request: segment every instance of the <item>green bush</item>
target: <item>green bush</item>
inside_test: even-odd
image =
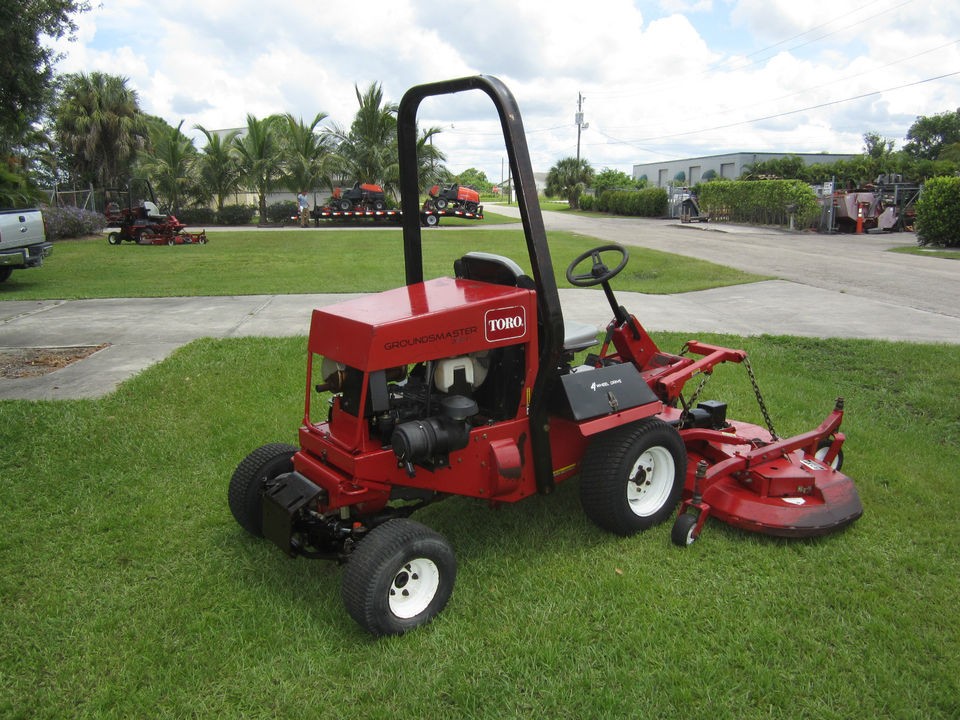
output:
[[[746,181],[715,180],[697,186],[696,190],[702,211],[714,216],[724,216],[734,222],[767,225],[788,225],[791,212],[795,214],[797,227],[806,227],[819,217],[820,210],[815,193],[810,186],[800,180],[768,180]]]
[[[922,193],[915,206],[917,239],[919,245],[935,245],[947,247],[960,247],[960,176],[930,178],[924,185]]]
[[[216,221],[216,211],[211,208],[183,208],[177,216],[178,220],[188,225],[213,225]]]
[[[299,216],[298,207],[296,201],[280,201],[272,204],[267,207],[267,217],[269,222],[282,223],[288,222],[294,217]]]
[[[668,202],[666,190],[659,188],[646,188],[638,191],[608,190],[601,193],[597,202],[597,210],[616,214],[646,217],[660,217],[666,214]]]
[[[590,211],[596,209],[596,197],[593,195],[582,194],[579,199],[579,210]]]
[[[251,222],[256,210],[253,206],[245,205],[225,205],[221,211],[217,213],[217,223],[220,225],[233,225],[240,226],[249,224]]]

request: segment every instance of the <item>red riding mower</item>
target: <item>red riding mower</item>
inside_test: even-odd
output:
[[[662,352],[635,318],[616,302],[609,283],[627,264],[627,251],[615,245],[596,248],[574,259],[565,274],[572,285],[603,287],[613,315],[599,352],[574,365],[573,356],[599,344],[594,326],[564,322],[519,111],[511,92],[497,78],[478,76],[411,88],[400,102],[398,120],[406,286],[313,311],[307,349],[306,398],[298,445],[272,444],[258,448],[239,464],[229,483],[229,506],[238,523],[252,534],[266,537],[288,554],[343,562],[342,597],[350,616],[374,635],[399,634],[428,622],[443,609],[453,589],[457,565],[448,540],[408,517],[419,508],[453,494],[476,498],[495,506],[551,491],[557,483],[579,474],[581,502],[586,515],[601,528],[625,537],[672,517],[681,504],[671,537],[682,546],[695,541],[708,516],[765,534],[805,537],[829,533],[856,520],[863,511],[853,482],[840,472],[842,402],[816,430],[783,440],[770,429],[728,419],[724,402],[698,402],[699,388],[686,399],[681,393],[686,383],[725,362],[747,363],[746,352],[690,341],[681,355]],[[485,91],[498,111],[518,194],[532,277],[507,257],[469,252],[454,264],[454,275],[424,281],[418,207],[416,111],[423,98],[471,89]],[[329,401],[314,398],[314,392],[333,393]]]
[[[208,241],[204,230],[198,233],[185,232],[186,225],[180,222],[174,215],[161,213],[157,205],[151,185],[146,180],[139,180],[123,189],[108,189],[105,216],[110,226],[119,227],[118,231],[110,232],[107,239],[110,245],[120,245],[125,241],[145,245],[204,244]]]
[[[433,185],[428,192],[435,210],[442,211],[448,208],[455,210],[461,210],[468,213],[477,213],[480,208],[479,201],[480,197],[478,192],[470,188],[455,183],[445,187]]]

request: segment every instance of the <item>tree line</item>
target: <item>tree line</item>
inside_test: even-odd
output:
[[[847,160],[808,164],[797,154],[747,165],[740,180],[771,179],[799,180],[812,185],[834,180],[840,186],[862,187],[874,182],[881,176],[898,176],[905,181],[920,183],[935,177],[960,175],[960,108],[953,111],[918,117],[908,130],[903,150],[896,150],[896,141],[882,136],[875,131],[863,134],[863,152]],[[546,194],[551,197],[564,197],[572,207],[578,207],[580,195],[589,188],[597,198],[606,190],[640,190],[647,186],[647,177],[634,178],[624,172],[607,168],[597,173],[587,160],[568,157],[557,162],[548,173]],[[688,181],[683,172],[672,179],[675,184],[682,185]],[[708,182],[717,178],[713,171],[706,171],[701,181]]]

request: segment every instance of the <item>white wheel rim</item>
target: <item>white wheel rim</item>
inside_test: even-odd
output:
[[[669,497],[673,484],[675,473],[675,464],[672,456],[668,450],[660,446],[650,448],[639,456],[628,477],[626,493],[629,506],[632,512],[639,517],[647,517],[660,510]]]
[[[440,573],[435,563],[427,558],[417,558],[408,562],[401,568],[392,581],[388,594],[390,612],[400,619],[410,619],[425,611],[436,595],[440,581]]]
[[[825,463],[825,458],[830,448],[828,445],[817,450],[815,454],[815,459],[821,462],[821,463]],[[836,470],[839,464],[839,452],[838,455],[834,457],[833,461],[829,465],[832,469]]]

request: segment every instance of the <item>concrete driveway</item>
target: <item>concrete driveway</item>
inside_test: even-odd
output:
[[[641,246],[699,258],[782,279],[670,296],[618,293],[618,299],[651,330],[674,330],[694,333],[713,331],[746,335],[771,334],[960,343],[960,262],[885,252],[891,246],[913,243],[913,235],[826,236],[704,224],[686,225],[668,221],[619,218],[592,219],[560,213],[543,213],[548,230],[569,230],[610,242]],[[105,349],[67,367],[37,378],[0,379],[0,399],[60,399],[104,396],[124,380],[168,356],[176,348],[200,337],[293,336],[306,334],[312,309],[352,296],[341,295],[268,295],[264,296],[24,301],[0,302],[0,349],[110,344]],[[560,295],[567,317],[603,327],[612,315],[601,291],[564,288]],[[498,212],[517,214],[516,209],[498,208]]]

